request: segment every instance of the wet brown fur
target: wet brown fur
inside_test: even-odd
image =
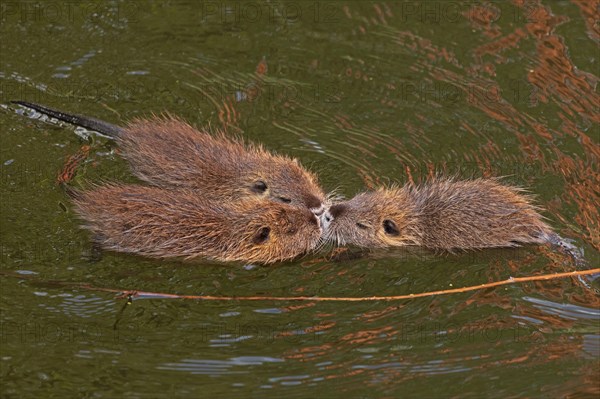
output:
[[[449,179],[436,179],[418,186],[409,185],[399,188],[384,189],[360,194],[348,201],[332,206],[324,216],[332,219],[329,226],[325,227],[324,236],[341,244],[352,244],[364,247],[380,247],[414,245],[446,250],[497,247],[512,247],[527,243],[542,243],[547,241],[551,230],[523,190],[502,184],[496,179],[479,179],[464,181],[456,181]],[[397,227],[398,234],[387,234],[383,226],[384,220],[392,220]]]
[[[227,137],[222,133],[211,134],[201,131],[178,119],[171,116],[132,121],[126,126],[117,138],[123,149],[123,155],[129,162],[135,175],[148,183],[161,187],[177,187],[201,190],[213,197],[228,201],[251,196],[259,196],[310,208],[319,208],[327,199],[318,184],[316,176],[302,167],[297,160],[273,154],[256,145],[247,145],[240,141]],[[263,192],[257,192],[252,186],[259,181],[265,182],[267,189]]]
[[[318,220],[309,209],[274,202],[254,197],[249,197],[233,203],[226,201],[212,201],[192,190],[177,189],[165,190],[160,188],[132,185],[106,185],[93,190],[74,194],[75,211],[86,221],[86,227],[93,232],[99,244],[109,250],[132,253],[157,258],[181,257],[190,258],[200,257],[222,261],[238,261],[262,263],[270,263],[291,259],[315,248],[320,240],[321,230]],[[265,228],[269,229],[268,236],[264,236]]]

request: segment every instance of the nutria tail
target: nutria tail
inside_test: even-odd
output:
[[[25,107],[30,108],[59,120],[99,132],[113,138],[115,138],[119,136],[123,130],[121,127],[112,124],[101,120],[85,116],[68,114],[45,106],[24,101],[11,101],[11,102]]]
[[[587,266],[587,262],[584,256],[583,249],[579,248],[571,242],[573,240],[566,239],[557,234],[558,233],[550,232],[545,235],[546,241],[551,245],[557,248],[571,257],[579,268],[583,268]]]

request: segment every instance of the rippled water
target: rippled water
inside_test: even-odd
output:
[[[506,176],[507,182],[530,188],[554,229],[581,249],[590,268],[600,262],[600,158],[597,1],[517,1],[511,2],[183,2],[2,2],[0,18],[1,172],[0,230],[1,246],[1,396],[164,397],[264,397],[555,397],[600,394],[600,307],[598,280],[571,278],[516,284],[458,294],[388,302],[202,301],[158,298],[134,299],[131,304],[106,289],[217,296],[297,296],[360,297],[408,294],[467,286],[514,277],[568,271],[584,267],[550,246],[443,255],[417,250],[325,251],[270,268],[200,262],[159,261],[94,250],[55,180],[68,158],[83,153],[74,185],[107,180],[134,181],[113,144],[71,127],[23,117],[28,112],[7,102],[22,98],[121,124],[135,117],[168,111],[202,127],[207,123],[294,157],[319,174],[323,187],[347,197],[382,184],[420,180],[435,173],[471,176]]]

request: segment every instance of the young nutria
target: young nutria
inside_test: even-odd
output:
[[[221,201],[211,201],[196,191],[179,189],[167,190],[155,187],[131,185],[106,185],[90,191],[72,193],[76,211],[86,222],[85,227],[91,230],[99,244],[106,249],[158,258],[178,257],[193,258],[199,257],[223,261],[236,261],[270,263],[291,259],[315,248],[320,240],[321,230],[318,218],[308,209],[274,202],[252,196],[232,203]]]
[[[496,247],[512,247],[527,243],[541,243],[549,241],[554,234],[527,197],[518,188],[502,185],[495,179],[479,179],[468,181],[458,181],[438,179],[419,186],[407,186],[359,194],[352,199],[332,206],[322,216],[324,237],[340,244],[353,244],[364,247],[378,247],[415,245],[445,250]]]
[[[318,185],[316,176],[302,167],[296,159],[273,154],[256,145],[246,145],[221,133],[214,135],[201,131],[174,117],[154,117],[144,120],[140,119],[132,121],[125,127],[119,127],[100,120],[83,116],[67,114],[41,105],[19,101],[14,103],[34,109],[57,119],[95,130],[113,137],[123,149],[122,154],[129,162],[135,175],[150,184],[161,187],[175,187],[201,190],[223,200],[237,199],[250,196],[266,197],[276,201],[309,208],[319,215],[325,210],[326,196]]]

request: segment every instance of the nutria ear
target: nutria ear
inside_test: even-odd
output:
[[[397,226],[394,221],[387,219],[383,221],[383,227],[386,234],[392,236],[397,236],[401,233],[400,232]]]
[[[268,227],[261,227],[255,234],[253,237],[253,243],[256,244],[262,244],[268,240],[269,238],[270,233],[271,229]]]

